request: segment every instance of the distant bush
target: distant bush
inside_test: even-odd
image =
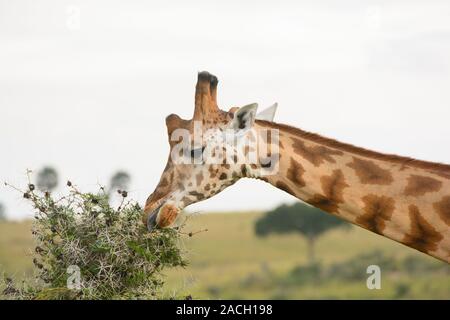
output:
[[[122,199],[119,208],[113,208],[109,203],[107,194],[102,187],[97,193],[82,193],[68,181],[69,194],[55,200],[48,191],[43,193],[35,190],[35,186],[30,183],[22,195],[31,202],[36,211],[32,232],[36,241],[36,245],[33,256],[33,262],[37,270],[35,279],[18,285],[12,279],[4,277],[1,286],[5,298],[14,299],[156,299],[162,297],[163,278],[162,273],[165,268],[187,265],[178,246],[180,231],[173,229],[164,229],[149,233],[141,222],[142,210],[137,203],[127,199],[128,194],[124,191],[119,192]]]
[[[440,261],[432,259],[427,259],[414,256],[408,256],[402,260],[401,265],[402,263],[402,270],[404,270],[411,274],[418,274],[426,272],[431,272],[435,273],[437,272],[441,272],[445,273],[450,271],[448,265]]]
[[[374,251],[358,255],[344,262],[331,265],[326,272],[326,277],[347,280],[359,280],[367,278],[366,269],[368,265],[378,265],[383,271],[388,273],[397,272],[405,272],[411,275],[416,274],[421,274],[429,272],[435,273],[440,272],[444,274],[450,270],[447,264],[442,262],[424,257],[408,256],[402,259],[386,254],[380,251],[376,250]]]
[[[384,254],[380,251],[376,250],[371,252],[361,254],[354,257],[344,262],[331,265],[328,269],[326,273],[328,278],[333,278],[345,280],[359,280],[367,278],[366,268],[370,265],[377,265],[384,270],[388,272],[396,271],[398,268],[396,260],[391,257]]]
[[[268,280],[270,279],[265,279],[257,273],[251,272],[245,276],[240,282],[240,286],[244,288],[259,286],[263,285],[264,280]]]
[[[220,295],[222,290],[219,286],[211,285],[213,286],[208,286],[206,290],[207,290],[208,294],[214,298],[218,298]]]
[[[310,264],[303,266],[298,266],[292,269],[288,277],[290,282],[291,281],[296,284],[319,283],[322,279],[322,269],[321,265],[316,263],[317,264]]]
[[[411,286],[409,284],[405,283],[399,283],[395,286],[394,293],[394,298],[397,299],[401,299],[408,295],[409,294],[411,290]]]

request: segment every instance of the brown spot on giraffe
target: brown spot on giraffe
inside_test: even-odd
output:
[[[353,162],[346,165],[354,170],[359,179],[362,184],[388,185],[389,185],[393,182],[393,178],[390,171],[382,168],[373,162],[369,160],[364,160],[359,158],[353,157]]]
[[[323,194],[318,194],[314,195],[311,199],[307,200],[308,203],[325,211],[331,213],[337,213],[339,204],[344,202],[343,195],[343,190],[347,187],[349,187],[341,170],[337,169],[329,176],[324,176],[320,178]]]
[[[218,172],[218,168],[213,167],[215,166],[210,166],[208,170],[210,174],[210,179],[211,179],[215,178]]]
[[[377,233],[381,234],[385,227],[385,222],[390,220],[393,213],[395,209],[395,203],[394,199],[386,196],[379,196],[372,194],[370,194],[363,197],[362,200],[365,205],[363,209],[365,214],[361,215],[356,218],[355,222],[365,228]]]
[[[332,163],[337,163],[333,156],[343,155],[343,152],[325,147],[321,145],[307,146],[304,141],[296,138],[292,138],[293,142],[293,146],[294,152],[298,154],[317,167],[324,163],[326,161]]]
[[[198,200],[203,200],[205,197],[206,196],[202,193],[200,193],[196,191],[192,191],[188,193],[190,194],[189,195],[193,196]]]
[[[295,192],[285,183],[281,181],[279,181],[276,183],[276,187],[286,192],[292,194],[290,195],[295,195]],[[261,178],[261,180],[268,181],[267,178]]]
[[[340,203],[344,201],[343,198],[343,189],[350,186],[345,182],[344,176],[341,169],[337,169],[333,171],[332,176],[324,176],[320,179],[324,193],[328,198],[332,199],[336,202]]]
[[[320,194],[316,194],[311,198],[305,201],[313,206],[329,213],[336,212],[338,208],[338,204],[337,204],[331,200]]]
[[[304,187],[306,184],[303,178],[303,173],[304,175],[305,171],[302,165],[293,158],[291,158],[290,162],[290,166],[287,171],[287,178],[293,182],[299,187]]]
[[[187,206],[193,202],[189,197],[185,196],[181,199],[181,202],[186,206]]]
[[[228,178],[226,177],[228,177],[226,173],[222,173],[219,178],[219,180],[224,180]]]
[[[438,213],[440,217],[446,224],[450,226],[450,194],[449,196],[445,196],[442,200],[433,204],[434,209]]]
[[[410,232],[406,234],[403,240],[403,243],[425,253],[437,250],[437,243],[443,239],[443,236],[436,231],[431,224],[426,221],[422,216],[417,206],[411,204],[409,207],[410,229],[411,228]]]
[[[442,182],[433,178],[424,176],[416,175],[411,175],[408,179],[408,184],[404,190],[404,194],[408,196],[421,196],[428,192],[435,192],[440,190],[442,186]]]

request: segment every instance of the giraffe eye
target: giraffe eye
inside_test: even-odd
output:
[[[204,145],[203,147],[194,149],[191,149],[191,158],[197,158],[201,157],[205,149]]]

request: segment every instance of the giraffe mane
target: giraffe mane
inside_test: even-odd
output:
[[[338,149],[349,152],[354,154],[379,160],[391,162],[406,166],[414,167],[432,171],[437,174],[441,173],[448,178],[450,178],[450,165],[441,163],[419,160],[412,158],[391,154],[387,154],[359,147],[351,144],[338,141],[331,138],[325,137],[315,133],[308,132],[292,126],[263,120],[256,120],[256,123],[260,125],[276,129],[281,129],[287,132],[311,141],[326,145],[329,147]]]

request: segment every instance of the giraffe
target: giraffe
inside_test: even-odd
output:
[[[166,118],[171,154],[155,191],[148,197],[144,210],[143,221],[150,231],[156,227],[166,228],[174,224],[182,209],[193,203],[212,197],[242,178],[255,178],[266,182],[309,204],[354,224],[446,262],[450,264],[450,165],[423,161],[394,155],[389,155],[357,147],[283,124],[273,122],[276,105],[257,115],[257,103],[238,108],[233,106],[228,112],[220,109],[217,104],[217,77],[205,71],[199,73],[195,93],[195,108],[192,120],[185,120],[174,114]],[[256,154],[256,161],[238,161],[251,153]],[[222,149],[224,155],[216,161],[207,161],[215,156],[215,152]],[[233,144],[226,142],[225,131],[234,134]],[[200,139],[188,139],[196,134],[198,126],[202,126]],[[189,134],[188,138],[175,134],[180,129]],[[174,161],[174,155],[194,161]],[[266,149],[266,156],[256,150]],[[206,148],[211,151],[206,155]]]

